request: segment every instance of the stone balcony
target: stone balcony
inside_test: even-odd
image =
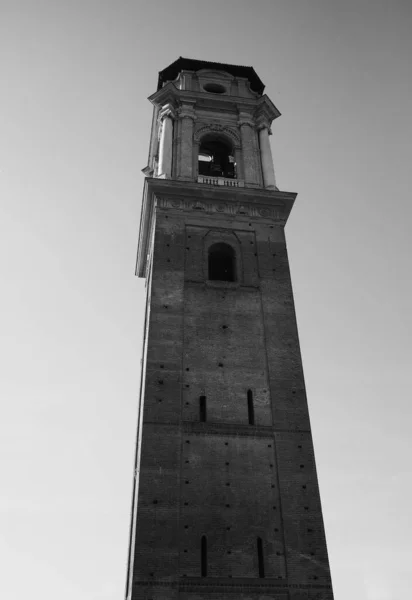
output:
[[[244,181],[242,180],[230,178],[218,177],[199,175],[196,182],[204,184],[216,186],[237,187],[244,187]]]

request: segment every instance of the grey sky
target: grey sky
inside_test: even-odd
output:
[[[140,169],[146,165],[152,108],[146,98],[156,89],[157,72],[180,56],[254,66],[282,115],[273,127],[272,145],[279,188],[300,193],[286,229],[330,559],[336,600],[403,600],[410,595],[412,518],[410,509],[411,331],[410,235],[411,193],[412,4],[407,0],[219,0],[197,1],[0,0],[0,66],[1,70],[0,161],[2,294],[1,299],[1,405],[0,596],[12,600],[30,597],[53,600],[118,600],[124,593],[144,300],[144,281],[133,277],[143,179]]]

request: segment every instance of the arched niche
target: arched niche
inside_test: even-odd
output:
[[[204,258],[203,262],[204,278],[209,284],[220,286],[236,287],[242,283],[243,274],[241,250],[241,246],[235,233],[225,230],[210,230],[204,239]],[[219,259],[219,254],[223,263],[221,271],[228,269],[228,275],[226,278],[224,274],[214,270],[215,265],[211,265],[211,260]]]
[[[243,174],[241,170],[241,164],[240,139],[237,133],[228,127],[217,124],[202,125],[195,131],[193,147],[193,166],[194,174],[213,177],[221,177],[229,179],[239,179],[243,178]]]

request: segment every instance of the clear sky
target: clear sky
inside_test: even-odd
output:
[[[411,227],[412,117],[412,3],[408,0],[109,0],[0,0],[0,83],[1,313],[1,394],[0,597],[9,600],[120,600],[124,593],[144,307],[144,284],[134,273],[144,167],[147,160],[151,107],[146,98],[156,90],[157,73],[180,56],[254,66],[283,117],[276,121],[271,139],[279,188],[300,193],[286,228],[329,553],[336,600],[406,600],[412,587],[411,448]]]

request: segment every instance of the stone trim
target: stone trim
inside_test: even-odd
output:
[[[177,581],[167,581],[145,580],[134,581],[133,586],[167,587],[178,588],[183,591],[198,591],[203,588],[207,592],[238,592],[242,591],[257,592],[271,592],[274,588],[286,591],[290,589],[311,590],[332,590],[331,584],[297,584],[289,583],[284,579],[266,579],[262,582],[254,581],[250,579],[229,579],[217,577],[215,578],[207,578],[209,582],[202,578],[187,577],[181,578]]]
[[[182,429],[182,433],[196,435],[219,435],[226,436],[228,435],[246,437],[260,437],[270,439],[276,438],[277,441],[290,440],[290,434],[295,434],[303,437],[312,435],[310,430],[282,429],[278,429],[274,426],[255,426],[239,424],[221,423],[203,423],[195,421],[182,421],[181,425]],[[180,430],[179,425],[162,422],[145,421],[144,424],[150,426],[171,427],[176,433]]]

